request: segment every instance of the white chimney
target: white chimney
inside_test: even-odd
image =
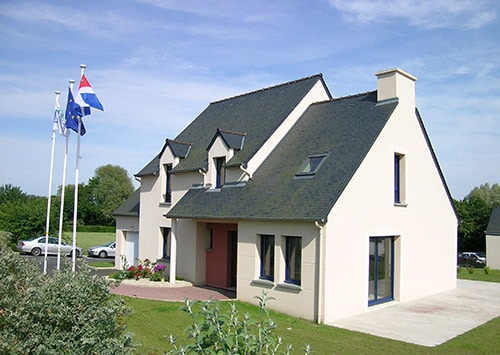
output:
[[[415,107],[415,82],[417,78],[409,74],[398,68],[392,68],[394,69],[385,70],[375,73],[377,77],[377,101],[379,102],[390,99],[398,98],[401,103],[411,104],[412,107]]]

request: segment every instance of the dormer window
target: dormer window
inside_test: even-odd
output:
[[[165,187],[164,202],[166,203],[170,203],[172,198],[171,193],[171,178],[172,164],[166,164],[164,165],[165,175]]]
[[[225,182],[225,166],[226,158],[224,157],[219,157],[214,159],[216,172],[216,188],[219,188],[223,186]]]
[[[295,175],[298,177],[312,177],[318,170],[327,156],[327,154],[319,154],[315,155],[309,155]]]

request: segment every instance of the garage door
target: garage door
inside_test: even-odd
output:
[[[137,232],[126,232],[125,241],[125,253],[127,264],[136,266],[139,253],[138,247],[139,245],[138,240],[139,242],[139,233]]]

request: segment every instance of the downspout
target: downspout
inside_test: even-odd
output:
[[[249,177],[250,180],[252,180],[253,176],[244,166],[242,163],[240,166],[240,168],[243,172],[245,174]]]
[[[318,263],[319,267],[318,274],[318,282],[317,305],[317,324],[323,324],[324,322],[325,282],[325,245],[326,233],[325,229],[326,221],[321,220],[319,221],[315,221],[315,225],[319,230],[318,256],[319,258]]]
[[[177,218],[172,218],[171,240],[170,251],[170,264],[169,277],[169,281],[172,285],[176,283],[176,270],[177,248]]]
[[[203,189],[206,185],[206,179],[207,171],[204,170],[200,168],[198,171],[201,175],[202,173],[203,179],[203,184],[202,182]]]

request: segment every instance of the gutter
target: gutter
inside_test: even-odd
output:
[[[242,163],[239,167],[240,169],[241,170],[248,176],[251,181],[253,177],[253,176],[244,166]]]
[[[314,222],[319,231],[318,256],[318,268],[319,266],[318,275],[317,305],[317,324],[324,324],[325,292],[325,250],[326,228],[325,229],[326,221],[324,220],[320,220]]]
[[[204,170],[200,168],[199,170],[198,168],[198,171],[201,175],[202,173],[203,178],[203,182],[202,184],[203,188],[206,187],[206,178],[207,172]]]

